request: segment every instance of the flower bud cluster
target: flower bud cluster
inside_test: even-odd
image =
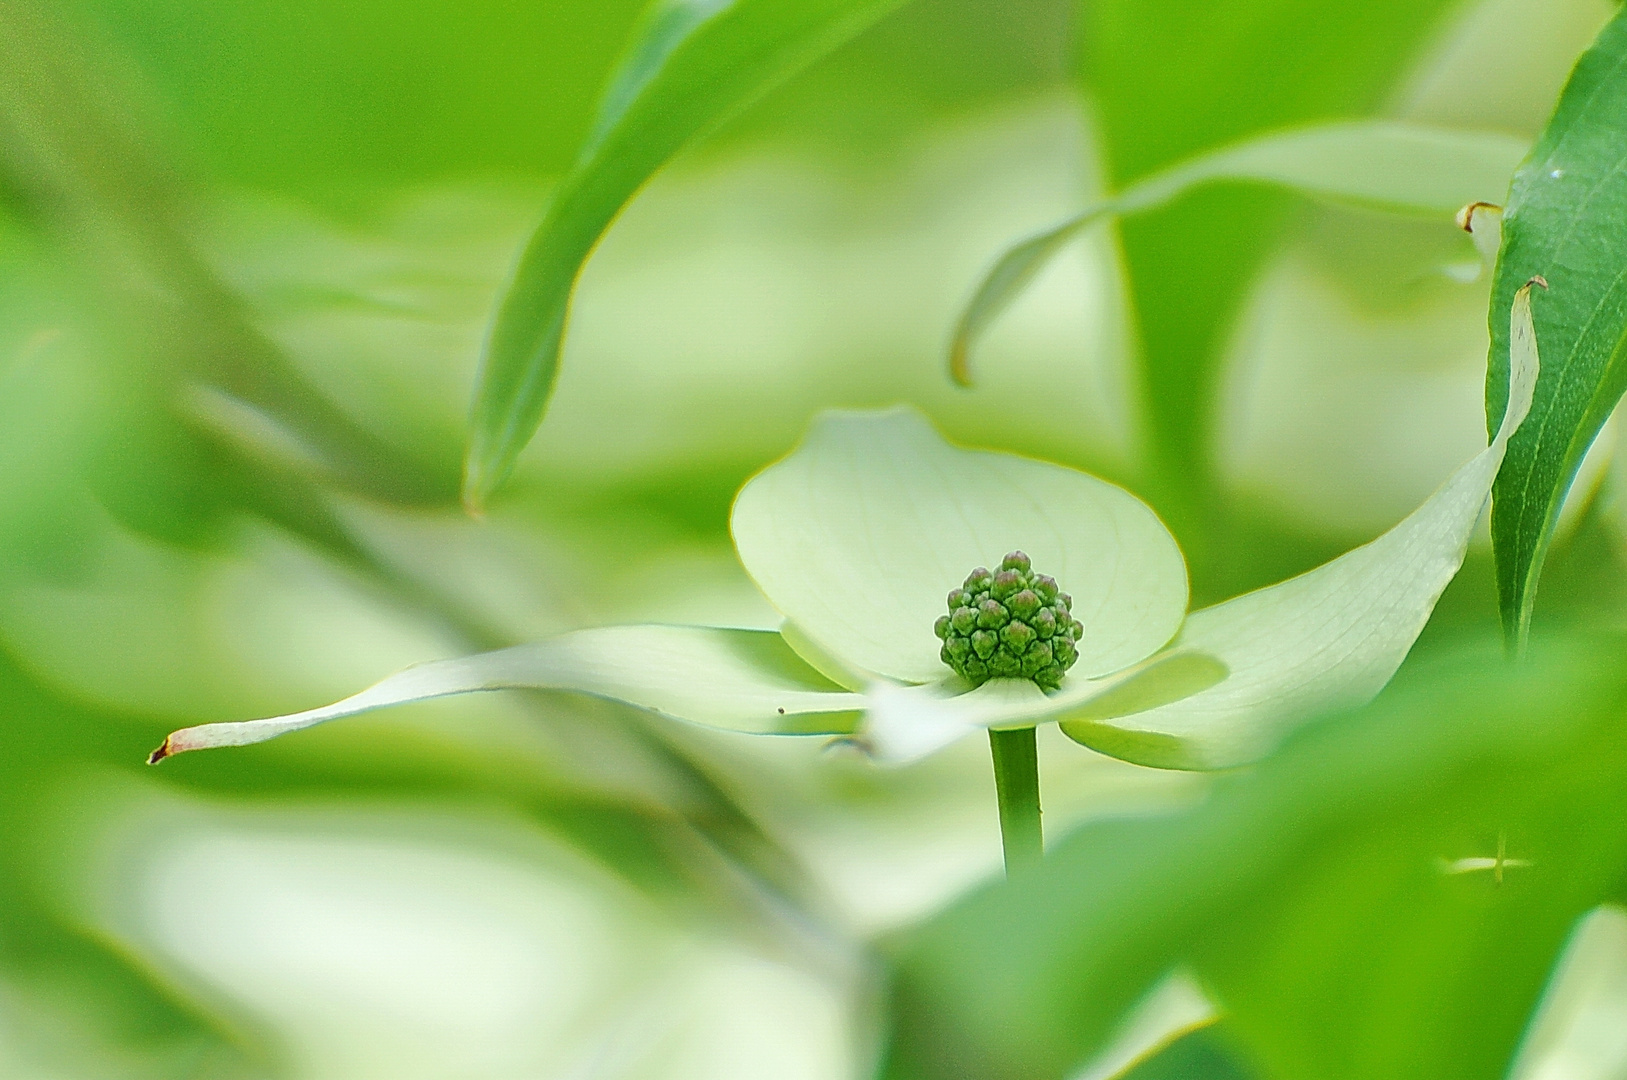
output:
[[[940,657],[949,667],[976,686],[996,677],[1028,678],[1045,689],[1057,688],[1063,675],[1077,660],[1077,643],[1084,628],[1071,614],[1071,596],[1060,591],[1054,578],[1032,572],[1031,559],[1019,550],[1007,555],[996,573],[979,566],[948,597],[949,614],[938,617],[934,630],[943,643]]]

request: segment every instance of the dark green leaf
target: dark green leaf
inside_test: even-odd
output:
[[[1579,62],[1547,128],[1515,178],[1507,208],[1490,316],[1492,339],[1486,397],[1487,417],[1495,427],[1505,408],[1509,309],[1514,292],[1531,276],[1544,276],[1552,288],[1533,305],[1543,368],[1529,420],[1510,444],[1508,457],[1494,489],[1492,524],[1502,616],[1510,640],[1520,642],[1527,635],[1542,564],[1564,499],[1582,459],[1627,386],[1627,239],[1621,231],[1627,208],[1627,15],[1617,15]]]
[[[646,14],[633,43],[606,94],[600,116],[576,166],[564,180],[526,250],[498,310],[487,344],[473,411],[464,480],[465,501],[477,507],[499,486],[540,422],[553,388],[574,284],[591,251],[620,210],[649,177],[688,142],[798,70],[853,36],[903,0],[658,0]]]
[[[976,894],[906,941],[894,995],[897,1021],[888,1075],[895,1077],[1061,1077],[1098,1051],[1120,1017],[1165,971],[1187,963],[1225,1012],[1227,1036],[1264,1076],[1391,1079],[1501,1076],[1567,932],[1578,915],[1612,895],[1627,866],[1627,822],[1617,810],[1627,775],[1627,741],[1620,722],[1627,686],[1617,658],[1624,641],[1568,640],[1511,669],[1490,644],[1412,677],[1363,711],[1321,724],[1255,770],[1221,780],[1207,801],[1171,818],[1092,824],[1054,847],[1034,876]],[[1526,864],[1466,871],[1458,859],[1493,859],[1501,850]]]

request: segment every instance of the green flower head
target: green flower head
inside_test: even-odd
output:
[[[1027,678],[1046,690],[1059,688],[1063,674],[1078,660],[1077,641],[1086,628],[1071,615],[1072,597],[1060,591],[1056,579],[1033,571],[1030,558],[1020,550],[1006,555],[996,572],[978,566],[948,597],[949,612],[938,617],[933,630],[942,642],[939,659],[975,687],[997,677]]]

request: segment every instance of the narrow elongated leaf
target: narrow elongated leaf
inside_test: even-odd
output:
[[[472,417],[464,480],[465,501],[477,507],[503,480],[539,424],[553,388],[574,284],[587,257],[619,211],[652,174],[697,135],[866,27],[903,0],[655,0],[604,99],[602,110],[578,163],[566,177],[524,253],[498,309],[486,346]]]
[[[829,412],[819,418],[795,453],[749,480],[736,499],[730,523],[742,563],[771,602],[821,651],[852,670],[914,683],[935,682],[947,673],[932,624],[947,611],[946,598],[976,566],[997,566],[1004,554],[1019,548],[1073,596],[1073,615],[1087,626],[1072,675],[1087,678],[1115,672],[1152,654],[1178,629],[1187,603],[1187,580],[1181,552],[1153,511],[1123,489],[1078,471],[1014,455],[961,449],[947,444],[924,416],[910,408],[880,412]]]
[[[1511,443],[1507,463],[1495,489],[1492,531],[1504,628],[1514,642],[1527,635],[1542,564],[1567,491],[1590,445],[1627,386],[1627,293],[1621,225],[1627,218],[1627,12],[1617,14],[1578,63],[1549,124],[1514,180],[1503,224],[1503,241],[1491,306],[1492,341],[1486,395],[1488,426],[1497,425],[1505,408],[1509,342],[1503,315],[1517,290],[1530,276],[1543,275],[1553,287],[1536,312],[1544,348],[1545,369],[1537,387],[1531,420]]]
[[[280,717],[203,725],[174,732],[152,756],[152,762],[189,750],[253,744],[331,720],[389,706],[478,691],[524,689],[573,691],[617,700],[675,718],[726,729],[763,734],[842,734],[851,731],[864,699],[830,683],[799,659],[775,632],[764,631],[649,625],[586,629],[534,644],[412,666],[353,696],[331,705]]]
[[[951,374],[961,385],[971,385],[968,354],[977,337],[1066,244],[1098,221],[1157,208],[1200,185],[1221,181],[1248,181],[1279,187],[1310,197],[1368,206],[1398,213],[1448,215],[1473,202],[1501,202],[1528,144],[1502,133],[1459,131],[1393,121],[1374,120],[1333,123],[1273,133],[1209,152],[1140,180],[1120,193],[1009,249],[981,282],[957,327],[951,350]]]
[[[1427,621],[1442,591],[1457,573],[1510,440],[1528,411],[1539,369],[1528,285],[1517,294],[1513,307],[1514,341],[1509,408],[1492,443],[1451,477],[1428,501],[1383,536],[1306,574],[1190,615],[1177,638],[1177,646],[1213,654],[1231,670],[1225,681],[1182,700],[1109,723],[1081,720],[1062,723],[1064,733],[1090,747],[1144,764],[1187,769],[1223,768],[1265,755],[1297,723],[1323,713],[1360,704],[1377,694],[1395,673]]]

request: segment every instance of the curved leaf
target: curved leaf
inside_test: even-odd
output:
[[[464,479],[465,503],[478,507],[504,479],[539,424],[553,388],[573,289],[583,265],[607,227],[642,184],[682,147],[736,110],[849,38],[899,4],[902,0],[655,0],[604,99],[598,119],[579,160],[564,181],[522,256],[497,312],[486,344],[472,416]]]
[[[582,630],[544,641],[471,656],[413,665],[352,697],[325,707],[268,719],[203,725],[173,732],[150,758],[151,763],[184,751],[253,744],[328,721],[388,706],[477,691],[527,689],[574,691],[625,702],[663,715],[723,729],[762,734],[843,734],[851,731],[864,699],[834,686],[800,660],[773,631],[649,625],[636,625]]]
[[[1119,194],[1007,250],[983,279],[957,325],[951,348],[950,371],[957,384],[971,386],[968,352],[978,337],[1067,243],[1098,221],[1157,208],[1200,185],[1222,181],[1247,181],[1281,187],[1311,197],[1368,206],[1399,213],[1448,215],[1471,203],[1501,201],[1527,146],[1522,140],[1501,133],[1457,131],[1394,121],[1362,121],[1327,124],[1273,133],[1198,156],[1135,183]]]
[[[1303,575],[1191,614],[1176,640],[1177,646],[1214,654],[1230,669],[1230,676],[1212,688],[1166,706],[1110,723],[1063,722],[1064,733],[1090,747],[1143,764],[1182,769],[1218,769],[1254,760],[1271,750],[1295,725],[1325,712],[1362,704],[1379,692],[1404,660],[1447,584],[1457,574],[1511,437],[1528,412],[1539,370],[1528,286],[1516,296],[1512,314],[1515,346],[1508,409],[1496,437],[1411,515],[1377,539]]]
[[[945,442],[925,417],[909,407],[876,412],[828,412],[819,417],[796,452],[750,479],[735,500],[730,523],[741,561],[767,597],[823,653],[855,671],[915,683],[935,682],[946,673],[932,625],[946,610],[946,597],[975,566],[995,566],[1006,552],[1023,549],[1074,598],[1073,614],[1086,625],[1073,675],[1086,678],[1117,671],[1151,655],[1174,635],[1186,610],[1187,580],[1181,552],[1153,511],[1123,489],[1073,469],[1009,454],[960,449]]]
[[[1077,74],[1089,97],[1114,191],[1210,149],[1286,127],[1371,114],[1395,94],[1395,83],[1463,0],[1368,0],[1360,5],[1292,0],[1092,0],[1079,4]],[[1215,466],[1213,455],[1219,367],[1241,305],[1293,207],[1293,198],[1268,188],[1214,185],[1124,222],[1118,236],[1140,358],[1137,389],[1148,458],[1160,508],[1175,519],[1177,535],[1206,528]]]
[[[1567,492],[1588,449],[1627,386],[1627,276],[1623,270],[1621,223],[1627,216],[1627,14],[1617,14],[1578,63],[1549,124],[1514,181],[1503,223],[1503,241],[1491,307],[1492,340],[1486,394],[1488,425],[1497,425],[1505,408],[1509,341],[1502,318],[1517,289],[1529,278],[1542,274],[1553,287],[1538,311],[1546,362],[1528,423],[1510,445],[1508,461],[1495,486],[1492,531],[1503,623],[1512,642],[1522,642],[1527,635],[1542,564]]]

